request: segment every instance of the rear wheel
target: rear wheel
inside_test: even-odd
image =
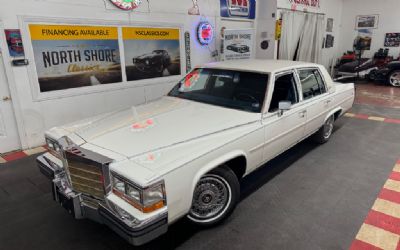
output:
[[[328,142],[332,134],[334,125],[335,118],[334,115],[331,115],[325,122],[323,126],[318,130],[313,139],[318,143],[322,144]]]
[[[400,87],[400,70],[396,70],[392,72],[391,72],[388,77],[388,83],[393,86],[396,87]]]
[[[235,208],[240,196],[240,184],[234,172],[226,166],[222,166],[210,172],[202,177],[196,185],[193,195],[192,206],[187,217],[192,222],[197,225],[204,226],[213,226],[219,223],[229,216]]]

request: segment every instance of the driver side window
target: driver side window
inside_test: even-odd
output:
[[[275,80],[275,84],[273,93],[269,110],[270,113],[276,112],[279,108],[279,102],[284,101],[289,101],[293,104],[292,105],[297,103],[299,102],[298,93],[295,80],[294,73],[287,73],[289,74],[285,74],[277,76]]]

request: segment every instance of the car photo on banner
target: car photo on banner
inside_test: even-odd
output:
[[[151,28],[123,27],[123,33],[125,53],[126,72],[128,81],[176,75],[180,75],[181,70],[180,55],[179,29]]]
[[[232,44],[227,46],[227,50],[229,50],[239,53],[245,53],[250,52],[250,47],[246,45],[238,44]]]

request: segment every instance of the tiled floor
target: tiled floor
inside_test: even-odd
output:
[[[397,88],[386,85],[379,84],[373,83],[361,82],[356,85],[356,99],[355,103],[359,104],[379,106],[383,107],[396,108],[400,108],[400,88]]]

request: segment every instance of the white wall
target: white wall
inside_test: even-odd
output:
[[[192,66],[215,60],[210,52],[218,48],[220,39],[215,39],[215,43],[207,47],[201,47],[197,42],[193,31],[200,20],[208,19],[214,26],[218,36],[222,24],[228,28],[255,27],[255,22],[232,21],[221,21],[219,11],[219,0],[198,0],[202,16],[188,16],[187,11],[192,5],[192,0],[150,0],[148,6],[145,0],[137,12],[125,12],[112,7],[107,0],[39,0],[26,0],[24,1],[9,1],[0,7],[0,20],[6,29],[21,28],[28,61],[33,65],[32,50],[26,28],[26,22],[27,16],[36,18],[45,17],[44,22],[48,22],[48,18],[55,18],[51,22],[67,23],[71,22],[84,24],[93,23],[99,24],[111,22],[134,25],[138,23],[154,24],[161,23],[168,23],[182,26],[182,32],[191,31],[191,52]],[[20,130],[20,135],[23,149],[39,145],[44,142],[43,135],[44,131],[52,127],[98,114],[142,103],[159,97],[167,92],[170,88],[180,77],[161,78],[136,82],[131,82],[75,89],[64,93],[74,93],[68,96],[39,100],[35,99],[34,87],[37,82],[32,75],[32,69],[28,67],[13,67],[8,76]],[[185,63],[183,40],[181,40],[182,47],[181,52],[183,74]],[[273,0],[264,0],[263,2],[276,2]],[[272,34],[274,30],[264,29]],[[274,9],[267,12],[272,13]]]
[[[340,46],[339,42],[341,39],[342,10],[343,2],[347,2],[350,0],[320,0],[320,8],[305,7],[298,7],[297,10],[302,11],[306,11],[316,13],[321,13],[325,14],[325,28],[326,26],[326,22],[327,18],[334,18],[334,25],[332,34],[335,38],[334,47],[327,49],[322,49],[322,63],[325,67],[329,67],[331,62],[340,56]],[[284,8],[291,9],[291,5],[289,0],[277,0],[277,8]],[[324,36],[326,37],[327,32]],[[359,1],[362,2],[362,0]]]
[[[357,31],[355,29],[356,15],[362,15],[379,14],[379,24],[377,29],[373,29],[373,35],[372,39],[371,50],[364,52],[363,57],[372,57],[379,48],[384,48],[384,42],[385,34],[393,32],[399,33],[400,31],[399,15],[400,11],[400,4],[399,0],[345,0],[343,8],[343,17],[342,21],[343,25],[342,32],[342,36],[340,50],[342,52],[353,49],[353,42],[357,35]],[[396,48],[390,47],[389,50],[391,55],[397,58],[400,52],[400,48]]]

